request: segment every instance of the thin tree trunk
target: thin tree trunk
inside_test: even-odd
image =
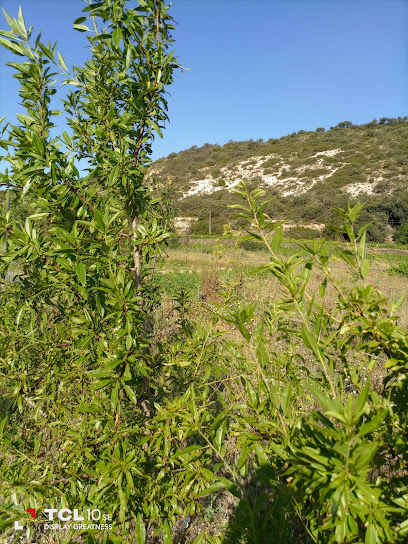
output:
[[[134,245],[133,249],[134,267],[135,288],[138,295],[142,294],[141,293],[141,263],[139,246]],[[146,418],[150,418],[151,413],[150,410],[150,382],[148,377],[143,376],[142,381],[142,394],[144,397],[140,404]],[[133,239],[136,240],[138,236],[137,225],[137,219],[136,215],[133,215],[132,220],[132,231]],[[139,306],[142,307],[143,302],[141,299],[139,302]]]
[[[135,285],[137,293],[138,294],[140,293],[141,281],[141,268],[140,253],[139,246],[135,245],[133,248],[134,267],[134,271]],[[133,240],[137,239],[137,217],[134,215],[132,218],[132,228]],[[142,302],[140,301],[139,305]]]
[[[7,213],[10,209],[10,196],[8,191],[7,190],[6,201],[6,211]],[[7,254],[8,248],[8,231],[6,231],[5,236],[5,251]]]

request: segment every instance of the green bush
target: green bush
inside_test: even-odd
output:
[[[403,261],[405,262],[398,262],[397,264],[390,267],[390,273],[406,277],[408,277],[408,261]]]
[[[402,245],[408,245],[408,223],[404,223],[397,229],[394,235],[394,241]]]

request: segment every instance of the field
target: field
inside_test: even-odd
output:
[[[259,312],[280,300],[280,288],[277,279],[264,272],[257,272],[258,268],[268,263],[269,257],[265,251],[247,251],[240,248],[234,250],[232,240],[204,239],[201,246],[201,239],[191,240],[189,244],[177,244],[178,247],[169,249],[162,269],[158,270],[156,278],[166,294],[165,305],[171,315],[172,297],[181,289],[189,290],[191,301],[191,315],[200,319],[210,320],[211,316],[212,303],[221,301],[220,292],[230,289],[234,291],[242,301],[256,303]],[[408,251],[392,247],[376,246],[367,249],[367,255],[371,263],[370,271],[367,280],[371,285],[381,291],[391,304],[395,304],[400,298],[408,293],[408,276],[392,273],[391,267],[399,263],[408,263]],[[335,280],[350,288],[355,280],[346,264],[338,258],[331,266]],[[399,310],[400,323],[404,328],[408,328],[408,300],[404,300]],[[296,243],[290,243],[281,249],[279,256],[287,257],[300,250]],[[317,293],[322,277],[316,274],[311,281],[311,291]]]

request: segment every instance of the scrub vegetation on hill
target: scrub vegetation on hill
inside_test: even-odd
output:
[[[199,218],[191,233],[208,233],[208,219],[210,211],[212,215],[212,233],[221,233],[226,221],[239,226],[239,222],[226,207],[237,200],[227,187],[247,177],[250,186],[263,188],[270,201],[265,208],[271,217],[304,224],[313,223],[325,223],[325,235],[334,235],[338,221],[335,211],[335,207],[345,207],[347,200],[356,203],[367,202],[361,217],[361,222],[371,222],[368,232],[369,240],[383,242],[388,234],[387,225],[397,229],[408,221],[408,128],[407,117],[394,118],[382,118],[363,125],[354,125],[350,122],[340,123],[326,132],[321,128],[313,132],[300,131],[278,139],[237,142],[231,141],[222,146],[206,144],[199,148],[195,146],[185,151],[174,153],[153,163],[150,169],[150,177],[164,181],[171,177],[173,197],[177,204],[180,215]],[[196,181],[205,179],[206,183],[201,191],[194,192]]]

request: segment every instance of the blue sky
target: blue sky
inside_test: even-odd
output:
[[[390,117],[408,115],[408,3],[404,0],[251,0],[174,0],[171,13],[177,21],[175,49],[182,66],[190,68],[187,72],[177,74],[174,85],[170,88],[169,109],[170,123],[165,131],[163,140],[156,139],[153,159],[206,142],[223,144],[228,141],[277,137],[302,129],[313,130],[319,126],[329,127],[344,120],[360,123],[384,116]],[[85,36],[71,29],[73,20],[79,16],[84,3],[80,0],[0,0],[0,4],[13,16],[17,15],[18,5],[22,6],[27,26],[32,25],[42,30],[43,41],[59,41],[58,47],[69,65],[81,63],[87,56]],[[0,48],[0,114],[13,117],[18,108],[17,81],[11,77],[12,70],[3,65],[11,56]],[[4,18],[1,28],[8,28]]]

